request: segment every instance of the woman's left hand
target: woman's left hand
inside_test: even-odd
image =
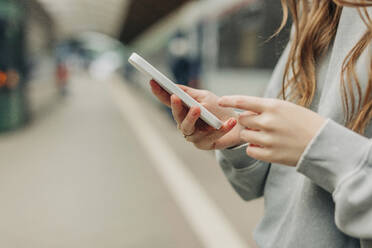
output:
[[[244,127],[240,134],[242,140],[250,144],[247,148],[247,154],[256,159],[268,162],[273,162],[295,167],[306,147],[323,125],[326,120],[315,112],[287,101],[276,99],[263,98],[246,96],[224,96],[218,102],[221,107],[230,107],[248,111],[240,114],[239,120],[239,124]]]

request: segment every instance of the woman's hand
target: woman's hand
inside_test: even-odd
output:
[[[164,90],[153,80],[150,83],[153,94],[164,104],[172,109],[172,113],[178,125],[178,127],[188,141],[193,143],[198,148],[204,150],[222,149],[240,144],[240,140],[239,136],[240,130],[236,118],[239,116],[231,109],[227,108],[223,108],[218,105],[218,101],[219,97],[208,91],[204,90],[199,90],[180,85],[178,86],[211,112],[217,116],[221,120],[225,122],[221,129],[217,130],[207,124],[199,118],[202,110],[198,107],[187,108],[176,95],[171,95]]]
[[[240,125],[244,127],[240,133],[241,139],[250,144],[246,151],[248,155],[256,159],[268,162],[273,162],[292,166],[296,166],[307,145],[317,133],[325,122],[325,119],[313,111],[289,102],[277,99],[272,99],[243,96],[222,96],[218,102],[220,106],[240,109],[248,111],[241,114],[238,120]],[[251,112],[257,113],[252,116]]]

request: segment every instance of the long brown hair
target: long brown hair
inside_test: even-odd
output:
[[[360,16],[366,26],[366,31],[362,37],[348,54],[345,59],[342,65],[341,86],[340,88],[343,101],[345,116],[345,125],[349,128],[359,133],[363,134],[369,122],[372,118],[372,61],[369,66],[369,75],[367,87],[364,93],[355,71],[356,62],[369,45],[372,39],[372,21],[365,7],[372,6],[372,0],[314,0],[310,1],[306,0],[281,0],[283,8],[283,21],[278,32],[283,29],[287,22],[290,12],[292,16],[294,29],[291,39],[291,45],[289,57],[285,69],[282,90],[280,94],[280,98],[287,99],[305,107],[309,107],[313,101],[316,90],[316,63],[327,51],[336,34],[337,29],[343,6],[353,7],[357,8]]]

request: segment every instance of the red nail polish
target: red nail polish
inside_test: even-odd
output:
[[[230,126],[231,126],[236,124],[236,120],[234,119],[233,119],[229,121],[228,124]]]

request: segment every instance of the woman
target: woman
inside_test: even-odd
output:
[[[170,96],[152,80],[151,84],[153,92],[164,104],[170,106],[181,131],[187,140],[204,150],[217,149],[217,157],[229,181],[243,199],[249,200],[264,196],[265,202],[265,214],[254,235],[259,247],[308,248],[372,247],[372,140],[372,122],[372,58],[369,51],[372,38],[372,22],[368,14],[372,11],[372,1],[309,0],[282,0],[284,11],[283,27],[286,22],[289,8],[294,24],[290,42],[277,65],[264,98],[244,96],[226,96],[220,98],[207,91],[181,87],[225,122],[221,130],[214,130],[199,120],[200,110],[197,106],[187,110],[176,96]],[[244,110],[238,117],[233,108]]]

